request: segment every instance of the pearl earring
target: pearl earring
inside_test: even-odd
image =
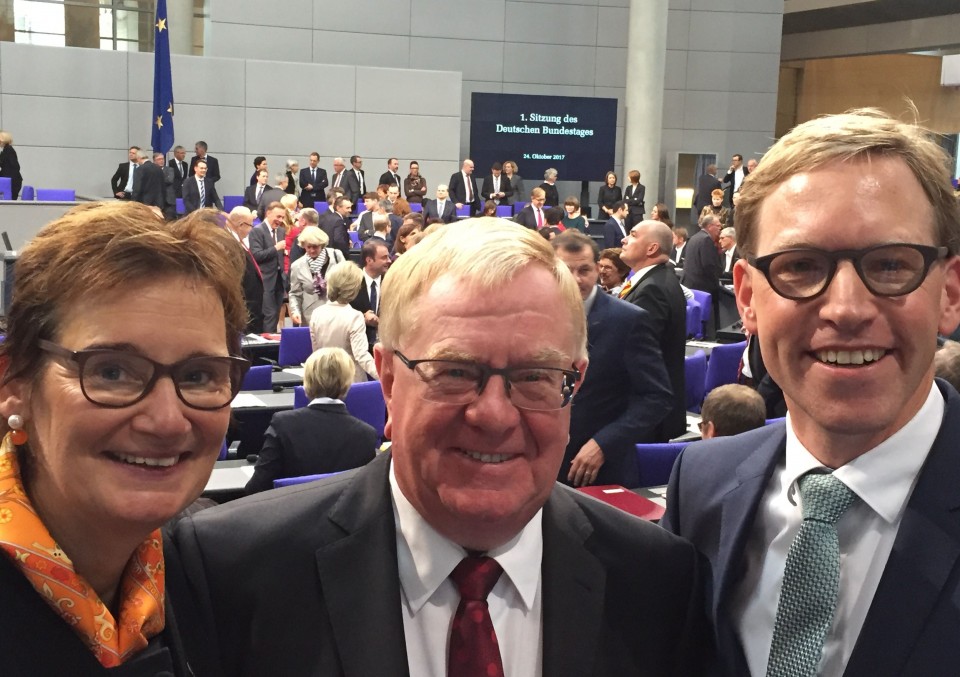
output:
[[[8,425],[11,430],[11,440],[15,445],[20,446],[24,444],[28,441],[28,433],[23,429],[24,423],[23,417],[16,414],[14,414],[8,417]]]

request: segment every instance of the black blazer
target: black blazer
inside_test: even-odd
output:
[[[532,205],[528,204],[519,212],[515,216],[513,220],[520,225],[530,229],[537,230],[537,218]],[[546,216],[544,213],[543,218],[543,225],[546,226]]]
[[[131,162],[127,161],[119,164],[117,169],[110,180],[111,186],[111,196],[115,196],[119,192],[124,192],[124,189],[129,179],[130,166]]]
[[[685,261],[683,267],[682,284],[688,288],[708,292],[715,296],[718,290],[718,282],[722,267],[721,259],[713,239],[707,231],[701,229],[688,240],[684,250]]]
[[[260,204],[256,196],[258,186],[256,185],[245,187],[243,197],[243,206],[254,212],[258,212]],[[264,190],[261,199],[272,188],[269,184],[264,186]]]
[[[365,277],[361,284],[358,294],[353,301],[350,302],[350,306],[363,314],[372,309],[367,288],[366,279]],[[377,340],[377,328],[366,325],[367,340],[372,352],[372,348]],[[378,295],[380,291],[384,277],[381,276],[378,286]]]
[[[181,632],[198,675],[323,675],[327,677],[390,677],[411,675],[405,646],[397,556],[397,537],[388,479],[389,453],[358,469],[318,482],[266,492],[196,513],[177,524],[175,542],[208,628]],[[693,548],[662,529],[558,484],[544,505],[542,573],[543,674],[552,677],[581,677],[641,674],[663,676],[700,675],[705,645],[699,564]]]
[[[200,197],[196,179],[194,176],[190,176],[182,183],[182,191],[184,206],[184,213],[188,214],[202,207],[215,207],[223,212],[223,205],[217,193],[214,182],[208,177],[205,177],[204,182],[205,199],[204,204],[200,205]]]
[[[444,223],[451,223],[458,220],[457,212],[455,203],[453,199],[449,197],[444,203],[443,214],[438,214],[438,202],[434,199],[425,199],[423,202],[423,212],[424,223],[429,218],[441,218]]]
[[[3,591],[3,602],[0,606],[0,639],[4,677],[34,677],[42,675],[67,675],[87,677],[108,677],[116,671],[103,668],[81,639],[42,598],[5,555],[0,555],[0,587]],[[187,590],[181,585],[182,577],[177,574],[178,558],[165,546],[165,559],[169,560],[166,582],[165,629],[146,649],[124,665],[128,675],[174,675],[178,677],[192,677],[194,673],[189,667],[171,600]]]
[[[11,199],[17,199],[23,181],[21,173],[21,169],[16,151],[13,146],[8,144],[4,146],[0,151],[0,177],[11,178]]]
[[[242,290],[248,317],[248,321],[245,329],[245,333],[263,333],[263,296],[264,289],[262,275],[251,251],[238,241],[238,245],[243,249],[245,260],[245,267],[242,282]]]
[[[176,175],[174,183],[176,196],[178,198],[182,198],[182,185],[184,180],[190,175],[189,170],[189,165],[184,161],[177,161],[174,157],[168,161],[168,166],[174,169]]]
[[[955,601],[960,597],[960,522],[956,508],[960,503],[960,401],[955,390],[944,381],[935,381],[946,401],[942,424],[909,499],[888,560],[844,674],[849,677],[903,677],[950,674],[960,662],[960,642],[946,639],[960,636],[960,619]],[[748,672],[729,604],[744,570],[743,556],[767,483],[785,454],[786,427],[782,422],[732,437],[722,437],[688,446],[676,461],[667,493],[667,511],[661,525],[690,540],[710,563],[713,579],[707,604],[726,675],[744,675]]]
[[[208,171],[205,177],[215,183],[221,178],[218,160],[214,157],[208,154],[202,159],[207,162]],[[195,174],[195,167],[197,162],[201,159],[197,156],[193,156],[190,163],[189,175],[192,176]]]
[[[647,312],[598,290],[587,319],[589,366],[583,384],[571,403],[570,438],[558,476],[559,481],[566,483],[571,462],[584,444],[592,438],[603,451],[604,461],[593,484],[618,484],[630,488],[638,486],[639,478],[635,444],[656,441],[657,428],[670,409],[672,402],[670,383],[653,329]]]
[[[250,231],[249,238],[249,248],[261,271],[263,287],[267,294],[272,294],[280,281],[279,275],[283,256],[276,248],[274,238],[269,225],[266,222],[259,224]],[[278,241],[284,241],[286,233],[285,228],[281,226],[277,230]]]
[[[643,215],[645,211],[645,186],[642,184],[637,184],[636,188],[632,183],[624,189],[623,199],[628,205],[628,213],[636,219],[634,220],[639,220]]]
[[[629,226],[624,221],[622,230],[616,219],[611,216],[603,226],[604,240],[604,248],[609,248],[622,247],[622,242],[625,236],[625,233],[629,234]]]
[[[481,189],[481,193],[483,200],[495,200],[499,199],[501,204],[508,204],[508,200],[513,194],[513,190],[509,178],[502,172],[499,178],[500,182],[500,191],[506,195],[502,198],[491,197],[494,193],[494,178],[492,174],[488,175],[484,177]]]
[[[313,404],[296,410],[276,412],[265,434],[264,443],[255,467],[253,476],[245,486],[249,494],[272,489],[274,479],[349,470],[364,465],[373,459],[379,442],[375,429],[368,424],[353,417],[343,404]]]
[[[163,169],[148,160],[140,165],[134,173],[133,200],[137,201],[149,206],[155,206],[163,210],[166,206],[164,178]]]
[[[653,333],[657,338],[673,394],[672,407],[656,433],[657,441],[664,442],[683,434],[686,430],[685,356],[686,340],[686,301],[673,267],[665,263],[660,263],[647,272],[641,280],[635,281],[624,300],[640,307],[648,312]]]
[[[299,175],[299,184],[301,188],[300,202],[305,207],[313,208],[316,202],[325,200],[325,191],[328,185],[327,172],[318,166],[316,169],[316,180],[311,179],[311,169],[308,167],[301,169]],[[313,186],[309,191],[304,187],[308,185]]]
[[[545,192],[545,201],[544,206],[548,208],[559,206],[560,200],[558,191],[555,185],[551,185],[545,182],[542,182],[539,187]]]
[[[471,215],[475,214],[480,208],[480,195],[477,189],[475,177],[471,174],[469,177],[470,189],[474,198],[472,202],[467,202],[467,188],[461,172],[459,170],[451,176],[448,184],[449,196],[456,204],[469,204]]]
[[[363,185],[362,189],[353,167],[345,169],[345,173],[341,182],[341,187],[345,189],[345,194],[355,206],[364,193],[373,190],[367,184],[365,177],[365,173],[361,168],[360,174],[363,178]]]
[[[605,184],[600,187],[598,194],[598,204],[601,208],[606,207],[611,209],[615,203],[623,199],[621,187],[616,185],[611,188]],[[599,216],[600,219],[607,214],[601,209]]]
[[[692,211],[696,218],[702,211],[704,207],[711,205],[711,194],[713,190],[721,188],[721,182],[714,176],[709,174],[705,174],[699,177],[697,189],[694,199],[693,207]]]
[[[319,226],[327,235],[329,239],[329,245],[339,250],[344,254],[345,260],[349,259],[349,253],[351,244],[348,232],[348,224],[344,218],[335,212],[328,211],[320,216]]]
[[[403,179],[397,174],[392,173],[388,170],[379,177],[378,185],[396,185],[400,191],[400,195],[403,195]]]

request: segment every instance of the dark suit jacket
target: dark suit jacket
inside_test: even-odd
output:
[[[0,151],[0,177],[11,178],[11,199],[17,199],[23,182],[20,166],[17,153],[13,146],[9,144],[4,146]]]
[[[715,296],[718,290],[719,282],[719,276],[722,271],[722,263],[715,242],[708,232],[704,230],[700,230],[688,240],[684,250],[684,258],[683,273],[681,281],[685,287],[710,293]]]
[[[134,175],[133,199],[149,206],[155,206],[163,210],[166,205],[164,179],[163,170],[149,160],[139,165]]]
[[[107,677],[115,672],[103,668],[77,634],[55,613],[4,554],[0,558],[0,587],[3,591],[3,603],[0,607],[0,641],[4,677],[34,677],[42,675],[66,675],[88,677],[100,676]],[[165,555],[170,561],[167,577],[166,625],[164,630],[141,654],[124,664],[125,668],[135,670],[123,674],[192,676],[179,635],[179,627],[170,600],[186,590],[179,584],[183,577],[176,573],[178,558],[165,547]]]
[[[123,192],[129,179],[130,166],[131,162],[127,161],[119,164],[117,169],[110,180],[111,186],[111,196],[115,196],[116,193]],[[135,172],[133,176],[137,176]]]
[[[624,231],[629,232],[625,221],[622,231],[615,218],[610,217],[604,225],[603,229],[604,235],[604,248],[608,248],[621,247],[625,236]]]
[[[361,168],[360,173],[364,179],[364,185],[362,190],[354,169],[349,166],[345,171],[345,173],[341,182],[341,187],[344,188],[346,197],[348,197],[355,206],[363,193],[372,190],[366,183],[365,173]]]
[[[725,271],[724,269],[726,261],[726,256],[725,252],[720,253],[720,277],[724,279],[732,279],[732,272],[733,268],[740,259],[739,248],[734,246],[730,264],[730,271]]]
[[[373,427],[351,415],[343,404],[313,404],[296,410],[276,412],[265,434],[264,442],[251,479],[246,486],[247,494],[273,489],[273,479],[324,473],[338,472],[359,467],[373,460],[379,441]]]
[[[558,191],[555,185],[551,185],[543,181],[539,186],[545,193],[545,200],[544,207],[549,208],[559,206],[560,200]]]
[[[251,251],[238,242],[243,249],[245,258],[245,268],[242,280],[242,291],[248,315],[248,322],[245,328],[245,333],[263,333],[263,293],[264,289],[262,275]]]
[[[208,169],[206,176],[206,178],[216,183],[221,178],[218,160],[214,157],[208,154],[203,159],[206,161]],[[195,167],[197,162],[201,159],[197,156],[192,156],[190,164],[189,175],[192,176],[195,174]]]
[[[500,191],[505,194],[505,198],[497,198],[491,197],[494,192],[494,178],[492,174],[488,175],[484,177],[481,189],[481,193],[483,200],[494,199],[499,199],[502,204],[508,204],[508,200],[513,194],[513,189],[506,174],[501,173],[499,178],[500,182]]]
[[[182,633],[198,675],[322,675],[326,677],[388,677],[409,675],[402,617],[394,517],[388,481],[389,453],[363,467],[319,482],[267,492],[194,514],[178,524],[175,541],[209,630]],[[551,677],[580,677],[622,675],[697,675],[704,650],[697,562],[693,548],[661,529],[558,484],[544,506],[542,577],[543,621],[543,675]]]
[[[338,174],[333,171],[330,176],[329,182],[329,186],[332,187],[336,185],[337,178]],[[340,183],[340,187],[346,190],[346,169],[341,174]]]
[[[735,172],[729,172],[722,178],[722,183],[725,190],[725,205],[729,207],[732,206],[732,197],[734,192],[735,176]],[[744,163],[743,170],[743,175],[744,181],[749,174],[749,171]],[[709,203],[709,195],[708,197],[708,205]]]
[[[366,283],[366,278],[364,278],[357,296],[349,305],[363,314],[372,309]],[[377,340],[377,327],[365,326],[368,342],[372,353],[372,348]],[[378,283],[378,295],[384,278],[383,275]]]
[[[438,207],[437,200],[433,199],[425,199],[423,202],[423,216],[425,221],[429,218],[441,218],[444,223],[451,223],[457,221],[456,207],[454,201],[448,197],[444,204],[443,214],[438,214]]]
[[[533,230],[537,230],[537,218],[532,205],[528,204],[516,214],[513,221],[525,227]],[[543,218],[543,225],[546,226],[546,216],[544,213]]]
[[[694,219],[701,213],[704,207],[712,204],[711,199],[711,194],[713,190],[721,188],[721,183],[715,176],[708,174],[704,174],[699,177],[696,193],[694,199],[692,214]]]
[[[167,220],[174,220],[176,217],[176,210],[177,188],[182,189],[182,185],[177,182],[177,176],[175,168],[168,165],[162,168],[163,181],[164,187],[164,215]]]
[[[400,195],[403,196],[403,179],[397,174],[393,174],[388,170],[379,177],[378,185],[396,185],[400,191]]]
[[[328,211],[320,216],[319,226],[327,235],[329,239],[329,245],[339,250],[344,254],[345,260],[349,258],[349,253],[351,244],[348,232],[348,224],[346,220],[335,212]]]
[[[190,175],[189,170],[189,166],[185,161],[179,162],[175,158],[171,158],[168,162],[168,166],[174,169],[176,173],[175,188],[177,198],[182,198],[182,185],[184,180]]]
[[[960,398],[950,385],[936,381],[947,402],[943,422],[908,503],[890,555],[844,675],[881,677],[951,674],[960,661],[960,619],[956,601],[960,596],[960,461]],[[712,564],[712,598],[707,601],[722,659],[729,674],[747,674],[745,660],[728,607],[743,570],[743,553],[767,482],[785,453],[786,424],[779,423],[733,437],[719,438],[687,447],[674,466],[667,495],[668,507],[662,525],[692,541]]]
[[[649,270],[643,278],[635,282],[624,300],[649,312],[652,330],[658,341],[673,393],[673,405],[656,434],[657,441],[667,441],[684,433],[686,428],[685,359],[686,335],[686,301],[673,267],[664,262]]]
[[[449,196],[454,203],[470,205],[471,215],[475,214],[480,208],[480,195],[477,189],[476,178],[471,174],[469,177],[470,187],[473,197],[473,202],[468,202],[467,197],[467,188],[461,172],[458,171],[452,175],[448,184]]]
[[[182,191],[184,206],[184,213],[188,214],[202,207],[215,207],[222,211],[223,207],[221,200],[217,193],[214,182],[208,177],[205,177],[204,182],[205,199],[204,204],[200,205],[200,197],[196,179],[193,175],[185,180],[182,187]]]
[[[605,459],[593,484],[618,484],[628,487],[637,487],[639,479],[635,444],[654,441],[657,428],[669,411],[672,403],[672,394],[657,339],[652,330],[647,312],[598,290],[587,319],[589,364],[583,384],[573,399],[571,406],[570,438],[560,470],[559,481],[566,482],[571,462],[583,445],[592,437],[602,449]]]
[[[645,211],[645,186],[642,184],[638,184],[635,189],[632,183],[624,189],[623,197],[624,201],[628,204],[629,214],[634,217],[636,221],[642,218]]]
[[[256,194],[258,186],[256,185],[245,187],[243,197],[243,206],[246,207],[252,211],[259,213],[260,203],[257,199]],[[273,188],[268,184],[266,184],[261,198],[267,194],[267,192]]]
[[[269,186],[264,192],[256,208],[258,217],[262,220],[265,218],[265,213],[266,209],[271,203],[280,201],[286,193],[281,188]]]
[[[248,238],[250,251],[260,268],[265,293],[270,293],[276,290],[278,284],[282,284],[279,273],[280,265],[282,261],[282,255],[276,248],[274,239],[269,225],[265,222],[258,225],[251,230]],[[281,226],[277,231],[277,235],[280,241],[284,241],[286,233],[285,228]]]
[[[328,185],[327,172],[322,168],[316,167],[316,179],[314,182],[311,177],[311,169],[307,167],[300,170],[299,179],[299,184],[301,188],[300,202],[305,207],[313,207],[316,201],[325,201],[325,191]],[[308,184],[313,186],[311,190],[304,189]]]

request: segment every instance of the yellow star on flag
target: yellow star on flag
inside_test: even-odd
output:
[[[167,112],[171,114],[171,116],[174,112],[173,110],[173,106],[172,102],[171,102],[168,107]]]
[[[156,27],[160,33],[161,32],[166,29],[166,18],[161,18],[163,19],[158,19],[156,26]]]
[[[162,128],[163,127],[162,118],[161,116],[158,116],[156,120],[156,125],[158,129]]]

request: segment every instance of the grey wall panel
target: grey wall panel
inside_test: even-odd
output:
[[[705,45],[718,52],[734,51],[747,52],[761,52],[779,55],[782,29],[782,14],[738,12],[690,11],[690,45],[701,50]]]
[[[503,83],[503,93],[512,94],[526,94],[560,96],[593,96],[595,91],[595,87],[583,85],[578,86],[574,85],[551,85],[537,84]]]
[[[460,140],[460,117],[405,116],[365,113],[358,113],[356,115],[356,153],[363,155],[374,155],[382,153],[382,149],[389,148],[392,155],[399,157],[416,157],[427,160],[445,160],[459,156]]]
[[[350,111],[354,110],[356,68],[351,66],[325,65],[311,63],[293,66],[289,63],[269,61],[236,62],[245,67],[243,86],[236,89],[245,95],[239,105],[260,108],[270,108],[283,107],[294,110],[315,110]]]
[[[626,72],[627,50],[623,48],[596,47],[596,74],[595,85],[606,87],[617,87],[626,82]]]
[[[499,83],[503,80],[509,80],[508,73],[512,71],[515,64],[504,64],[504,54],[500,48],[492,48],[491,43],[472,40],[459,40],[431,37],[419,37],[412,40],[410,47],[410,67],[420,69],[432,69],[454,71],[460,71],[464,79],[479,81],[491,81]],[[422,83],[422,87],[428,88],[430,83]]]
[[[722,12],[737,13],[756,12],[765,13],[782,14],[782,2],[772,3],[766,0],[689,0],[689,6],[693,10],[718,11]]]
[[[677,50],[698,49],[710,48],[709,44],[702,46],[690,43],[690,12],[683,10],[677,10],[673,8],[676,3],[672,2],[668,15],[668,23],[666,41],[667,50]]]
[[[321,30],[315,30],[313,34],[313,61],[317,63],[350,65],[357,66],[391,67],[404,68],[409,67],[410,37],[406,36],[340,32]]]
[[[236,59],[208,57],[200,60],[189,56],[171,55],[171,68],[174,87],[174,97],[176,104],[195,104],[237,106],[244,106],[244,62]],[[132,101],[153,102],[154,58],[152,54],[142,53],[128,53],[128,98]]]
[[[741,92],[776,92],[778,88],[779,72],[779,62],[771,60],[768,55],[755,53],[721,53],[689,51],[687,61],[687,87],[692,90],[718,90]]]
[[[10,130],[18,147],[28,145],[61,147],[100,148],[126,149],[128,145],[126,101],[68,98],[63,98],[52,95],[44,96],[3,95],[3,128]]]
[[[151,144],[153,129],[152,104],[140,101],[129,101],[126,106],[127,112],[125,123],[128,131],[127,145],[135,145],[152,152]]]
[[[426,196],[432,199],[436,197],[436,188],[438,184],[448,184],[451,175],[459,169],[460,163],[459,155],[457,159],[452,159],[448,161],[443,161],[423,160],[417,157],[410,159],[417,159],[420,165],[421,174],[426,178],[428,188]],[[401,168],[406,164],[401,160]]]
[[[594,45],[607,43],[597,39],[598,23],[598,10],[597,6],[571,5],[547,12],[542,5],[526,2],[508,2],[506,10],[506,42],[537,43],[556,45],[562,45],[564,49],[571,45]]]
[[[241,59],[254,57],[265,60],[301,62],[312,62],[312,31],[308,28],[298,28],[293,24],[278,26],[234,23],[211,23],[211,46],[207,52],[212,56],[229,57]]]
[[[249,177],[252,172],[252,164],[246,155],[234,153],[210,153],[217,158],[220,168],[222,178],[217,184],[217,191],[221,198],[225,195],[242,195],[242,191],[249,183]],[[269,183],[273,183],[272,176]],[[193,153],[188,153],[189,158]]]
[[[110,178],[116,170],[119,163],[127,161],[127,149],[85,148],[25,146],[17,143],[18,154],[25,185],[43,188],[73,188],[78,195],[93,198],[110,196]]]
[[[321,141],[323,148],[337,147],[349,155],[354,144],[355,133],[354,114],[345,112],[287,110],[272,108],[247,108],[245,116],[245,143],[247,149],[265,149],[252,151],[252,155],[263,153],[266,148],[272,153],[295,158],[299,158],[312,150],[325,151],[314,147]],[[314,142],[305,148],[302,134],[315,130]]]
[[[446,115],[459,117],[461,108],[460,85],[460,75],[452,72],[428,72],[397,69],[363,67],[357,69],[356,82],[356,111],[383,112],[390,111],[398,115],[427,113],[442,116]],[[429,91],[442,92],[442,96],[424,98]]]
[[[776,115],[776,94],[768,94],[693,91],[687,90],[685,99],[684,128],[689,129],[737,131],[751,131],[768,129],[770,117]]]
[[[555,11],[565,11],[568,5],[590,5],[594,6],[598,5],[597,0],[507,0],[507,5],[522,3],[530,3],[542,6],[544,12]],[[619,4],[610,0],[604,0],[603,4],[615,6]],[[553,4],[556,7],[548,7]],[[627,0],[627,7],[630,1]]]
[[[412,0],[411,15],[411,36],[442,37],[456,39],[500,41],[504,40],[504,20],[505,4],[503,0],[477,0],[456,3],[455,9],[448,0]]]
[[[503,89],[501,83],[479,82],[463,80],[461,84],[462,86],[462,95],[461,118],[467,121],[471,119],[472,92],[498,93],[502,93]]]
[[[244,153],[244,139],[241,132],[244,128],[244,116],[242,108],[195,105],[178,105],[175,120],[176,142],[188,149],[188,159],[192,156],[195,143],[200,140],[206,141],[211,154],[217,157],[225,153]]]
[[[759,159],[773,144],[775,140],[772,133],[756,131],[752,132],[742,131],[731,131],[726,133],[727,144],[730,154],[741,153],[745,162],[752,157]],[[724,169],[728,168],[729,157],[721,163]]]
[[[598,12],[596,44],[613,47],[627,47],[629,10],[623,7],[600,7]]]
[[[317,3],[313,16],[313,29],[331,31],[389,33],[396,35],[409,35],[411,27],[411,0],[391,0],[387,2],[380,0],[342,0],[338,2],[327,2]]]
[[[208,0],[210,16],[216,17],[218,22],[234,23],[260,27],[278,26],[276,27],[311,26],[315,3],[311,0],[273,0],[266,6],[262,0]]]
[[[2,72],[3,92],[11,94],[51,95],[61,97],[69,97],[123,100],[127,99],[127,61],[125,53],[77,48],[50,48],[4,42],[0,44],[0,68]]]
[[[686,89],[687,85],[687,65],[689,52],[685,50],[667,50],[665,61],[664,89]]]
[[[792,60],[883,53],[895,53],[957,47],[957,37],[960,33],[960,13],[950,15],[871,25],[787,35],[782,36],[782,60]]]
[[[575,46],[563,47],[562,51],[553,45],[543,45],[512,43],[504,43],[505,74],[504,83],[510,82],[552,85],[593,85],[595,81],[596,49],[592,47]],[[558,60],[559,54],[563,54],[563,60]]]

